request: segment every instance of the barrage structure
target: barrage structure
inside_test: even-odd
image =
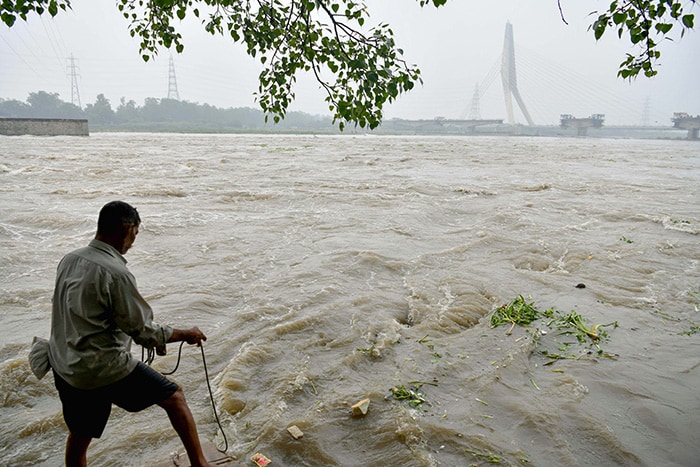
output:
[[[562,114],[560,120],[560,126],[563,128],[575,128],[577,131],[577,136],[587,136],[589,128],[602,128],[604,120],[604,114],[595,114],[585,118],[576,118],[572,115],[568,114]]]
[[[692,140],[698,140],[699,136],[700,128],[700,115],[692,116],[686,113],[682,112],[674,113],[672,120],[675,128],[684,129],[688,130],[687,139]]]

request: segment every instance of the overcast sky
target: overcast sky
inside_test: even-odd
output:
[[[700,34],[693,32],[674,42],[664,41],[659,75],[653,79],[639,78],[631,82],[616,77],[617,67],[632,47],[613,33],[598,43],[587,29],[592,20],[588,13],[606,7],[610,0],[560,0],[567,25],[562,21],[556,0],[496,0],[487,2],[474,0],[450,0],[446,6],[420,8],[416,0],[367,0],[373,21],[391,23],[399,47],[403,49],[405,59],[421,67],[424,83],[385,109],[385,118],[431,119],[436,117],[467,118],[477,111],[481,118],[506,119],[506,115],[500,75],[488,80],[501,58],[506,22],[513,24],[519,90],[536,124],[557,124],[561,113],[584,117],[597,113],[606,114],[606,124],[644,124],[669,125],[673,112],[700,113]],[[142,105],[146,97],[168,97],[170,51],[162,50],[156,59],[145,64],[138,54],[138,40],[129,36],[127,23],[111,0],[73,0],[73,9],[54,18],[30,16],[28,24],[19,20],[12,29],[0,24],[0,97],[25,101],[30,93],[41,90],[59,94],[62,101],[72,101],[69,57],[74,56],[81,104],[94,103],[97,95],[103,93],[116,110],[122,97]],[[180,100],[223,107],[257,107],[254,98],[260,65],[245,53],[244,47],[228,38],[208,36],[194,19],[182,23],[186,51],[181,54],[172,53]],[[301,76],[296,89],[297,98],[291,109],[314,114],[329,114],[323,95],[313,79]],[[473,99],[477,85],[481,93],[477,102]],[[516,121],[526,123],[522,115],[516,111]]]

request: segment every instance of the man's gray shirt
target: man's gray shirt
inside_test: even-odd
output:
[[[148,348],[164,346],[173,333],[172,327],[154,324],[152,309],[138,291],[134,277],[127,268],[125,258],[112,246],[97,240],[92,240],[88,246],[67,254],[58,265],[52,308],[51,336],[49,340],[49,360],[52,368],[69,384],[80,389],[92,389],[112,383],[125,377],[136,367],[137,361],[130,352],[131,340]]]

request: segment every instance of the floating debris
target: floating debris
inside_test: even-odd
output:
[[[516,324],[526,326],[536,320],[544,317],[548,319],[545,327],[559,331],[559,335],[571,335],[575,336],[579,344],[595,346],[598,356],[615,359],[617,355],[606,353],[600,347],[600,342],[608,337],[608,332],[602,328],[609,327],[618,328],[618,321],[605,324],[594,324],[588,327],[582,315],[574,311],[567,313],[551,309],[542,312],[536,309],[533,303],[527,303],[521,294],[509,304],[502,305],[496,309],[491,317],[491,326],[495,327],[505,324],[511,324],[510,328],[506,334],[510,335]],[[566,342],[560,343],[558,351],[568,353],[559,353],[545,349],[539,350],[540,354],[552,359],[552,363],[556,360],[574,358],[582,358],[568,352],[572,344]],[[537,348],[543,336],[547,336],[547,330],[539,329],[530,333]],[[580,284],[575,287],[584,286],[584,284]],[[552,339],[557,342],[556,336]]]
[[[469,449],[465,449],[465,452],[469,453],[478,458],[482,458],[487,462],[491,464],[500,464],[501,460],[500,456],[497,455],[490,452],[480,452],[475,450]]]
[[[538,385],[536,383],[533,378],[530,378],[530,382],[534,388],[538,390],[539,391],[540,389]]]
[[[272,461],[261,453],[256,453],[249,459],[253,462],[259,467],[264,467],[270,464]]]
[[[567,334],[574,334],[580,343],[587,343],[589,339],[597,346],[601,338],[607,337],[607,332],[601,328],[612,326],[616,328],[618,325],[617,321],[605,324],[595,324],[589,327],[585,323],[583,317],[575,311],[571,311],[569,314],[552,319],[548,324],[549,326],[554,325],[558,329],[563,330]]]
[[[511,323],[511,327],[506,334],[510,336],[516,324],[521,325],[526,325],[539,318],[541,314],[533,305],[535,304],[526,302],[522,295],[520,295],[510,303],[502,305],[496,309],[494,313],[491,317],[491,323],[492,327],[497,327],[503,324]]]
[[[288,426],[287,430],[294,439],[297,440],[302,438],[304,434],[296,425],[293,425],[289,427]]]
[[[369,409],[370,401],[369,397],[361,400],[352,406],[352,414],[355,416],[362,416],[366,415]]]
[[[395,386],[390,389],[392,394],[395,399],[407,402],[411,406],[415,408],[421,408],[423,403],[427,402],[423,395],[419,390],[419,388],[415,387],[412,389],[408,389],[403,385],[400,386]]]

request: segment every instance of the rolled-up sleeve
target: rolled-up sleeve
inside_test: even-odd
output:
[[[153,323],[153,313],[150,306],[137,290],[135,278],[129,271],[112,277],[110,289],[110,293],[115,322],[120,329],[131,337],[138,344],[148,348],[163,347],[172,335],[173,330],[170,326]]]

